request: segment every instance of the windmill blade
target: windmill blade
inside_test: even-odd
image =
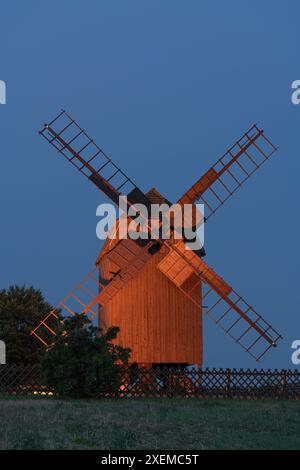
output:
[[[148,207],[150,203],[148,199],[132,180],[128,177],[78,124],[64,109],[51,122],[45,125],[39,133],[70,163],[99,189],[107,195],[115,204],[119,205],[119,197],[125,194],[128,194],[128,205],[130,206],[136,203],[143,203]]]
[[[277,149],[277,148],[265,135],[263,131],[254,124],[209,170],[194,183],[191,187],[178,201],[181,205],[186,204],[197,203],[196,202],[205,204],[206,212],[206,219],[209,219],[236,191],[244,182],[266,162]]]
[[[60,327],[63,317],[80,313],[86,315],[89,320],[93,320],[98,314],[98,305],[102,306],[109,302],[115,294],[125,286],[128,281],[134,277],[137,273],[145,264],[151,256],[146,247],[142,248],[130,240],[123,240],[127,243],[118,243],[117,252],[112,251],[109,255],[111,259],[120,269],[116,276],[106,283],[96,277],[96,268],[91,272],[65,297],[59,303],[55,309],[49,312],[46,316],[31,332],[44,346],[48,347],[52,344],[54,336],[56,336],[58,328]]]
[[[208,288],[202,297],[202,302],[209,303],[206,313],[210,317],[249,354],[258,361],[262,358],[271,347],[275,347],[282,336],[239,295],[235,292],[231,286],[222,279],[219,275],[191,250],[186,250],[184,243],[179,241],[169,245],[170,249],[169,253],[163,258],[157,266],[159,270],[163,273],[191,300],[197,305],[201,307],[200,298],[197,302],[197,287],[202,280]]]
[[[31,332],[43,345],[47,347],[51,345],[53,341],[53,337],[57,334],[57,331],[63,321],[62,319],[70,314],[74,315],[77,313],[84,312],[91,321],[97,314],[97,310],[94,308],[95,290],[99,288],[99,282],[95,276],[95,268],[66,296],[59,302],[57,306],[46,315]]]
[[[99,189],[107,195],[115,204],[119,205],[119,198],[124,195],[127,195],[127,206],[134,208],[135,204],[144,204],[150,213],[151,209],[151,201],[139,188],[107,155],[64,109],[50,122],[45,125],[39,133],[70,163]],[[155,230],[148,219],[144,218],[144,225],[149,235],[149,248],[151,244],[151,236],[155,236],[155,241],[159,236],[159,228]],[[145,240],[138,239],[134,242],[143,246],[146,244]],[[143,215],[137,208],[135,212],[139,214],[139,218],[143,220]],[[128,219],[133,219],[129,215]]]

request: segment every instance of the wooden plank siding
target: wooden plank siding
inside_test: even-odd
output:
[[[130,362],[142,364],[165,363],[182,363],[202,365],[202,309],[190,300],[161,272],[157,269],[157,265],[166,254],[165,248],[151,257],[145,265],[138,273],[135,278],[130,280],[123,289],[118,292],[109,303],[99,310],[99,324],[104,329],[110,326],[120,326],[120,331],[117,343],[132,349]],[[105,256],[99,256],[99,271],[102,278],[109,278],[109,271],[116,272],[116,266]],[[201,282],[196,293],[199,298],[199,303],[201,306]]]

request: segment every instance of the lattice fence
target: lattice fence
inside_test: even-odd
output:
[[[131,398],[136,397],[151,397],[155,398],[164,397],[233,398],[258,399],[263,398],[286,399],[300,399],[300,371],[296,370],[207,369],[187,368],[139,368],[135,367],[121,370],[121,384],[118,390],[108,390],[104,393],[99,394],[99,397]],[[51,396],[56,392],[43,384],[38,366],[34,365],[0,365],[0,394],[11,395],[40,395]]]
[[[32,395],[45,394],[53,395],[53,391],[42,384],[42,380],[40,371],[38,365],[19,364],[21,365],[11,364],[9,365],[0,365],[0,394],[19,395],[25,394]]]

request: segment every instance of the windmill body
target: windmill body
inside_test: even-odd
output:
[[[157,269],[157,265],[164,259],[168,250],[163,247],[160,251],[152,255],[136,276],[127,282],[123,289],[119,290],[108,303],[99,308],[99,325],[104,332],[109,326],[118,326],[120,331],[116,341],[123,346],[131,348],[130,363],[142,364],[147,366],[155,364],[174,364],[189,365],[193,364],[202,365],[203,338],[202,327],[201,283],[198,283],[197,288],[194,293],[197,303],[192,302],[173,282]],[[116,246],[122,244],[125,250],[126,245],[134,249],[134,243],[130,240],[115,240],[105,244],[97,260],[99,275],[104,284],[110,281],[120,268],[113,260]],[[146,195],[152,203],[163,204],[166,200],[153,188]]]

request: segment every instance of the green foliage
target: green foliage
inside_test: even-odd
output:
[[[92,325],[84,315],[78,315],[66,319],[60,329],[52,346],[45,354],[41,363],[41,367],[45,384],[51,387],[61,396],[77,398],[96,397],[101,392],[116,390],[120,387],[120,367],[127,363],[131,349],[126,349],[118,345],[113,344],[112,340],[116,338],[119,328],[112,327],[104,334],[100,334],[99,329]]]
[[[6,356],[7,363],[34,363],[39,362],[43,354],[43,350],[34,337],[30,335],[31,331],[46,315],[52,308],[46,301],[40,290],[34,289],[33,287],[17,286],[12,286],[7,289],[0,290],[0,339],[6,343]]]

